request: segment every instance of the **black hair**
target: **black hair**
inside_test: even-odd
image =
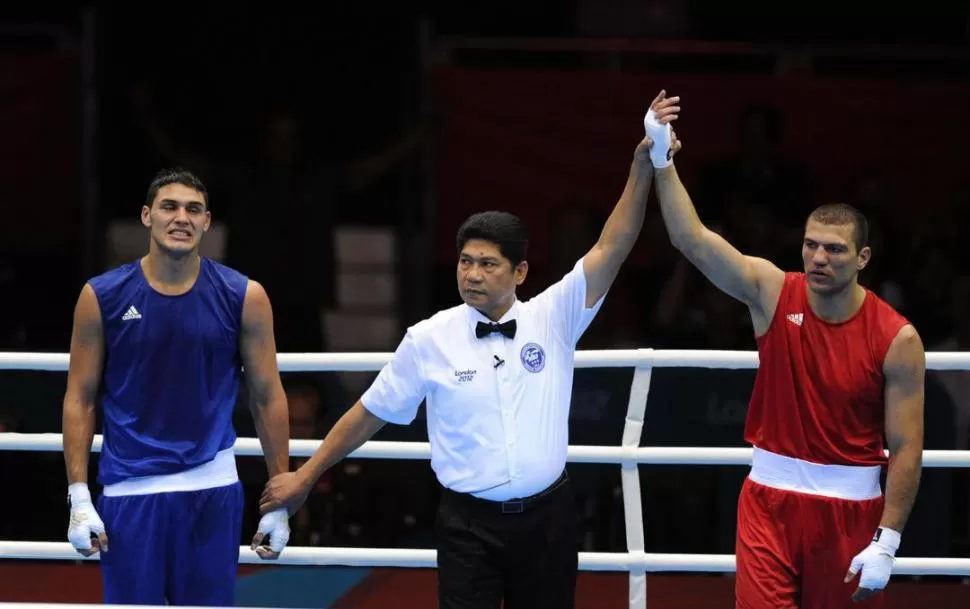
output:
[[[468,240],[479,239],[495,244],[503,256],[511,261],[513,268],[526,259],[528,243],[527,231],[521,220],[516,216],[506,212],[494,211],[487,211],[472,215],[462,224],[457,233],[457,247],[459,255]]]
[[[810,214],[809,219],[828,225],[844,225],[849,224],[853,225],[854,241],[857,252],[869,244],[869,225],[866,216],[858,209],[848,204],[842,203],[833,203],[820,206]]]
[[[145,205],[150,207],[161,188],[173,184],[180,184],[198,191],[203,195],[205,206],[209,207],[208,195],[207,190],[202,180],[191,172],[181,168],[177,168],[171,169],[167,168],[161,170],[155,175],[149,187]]]

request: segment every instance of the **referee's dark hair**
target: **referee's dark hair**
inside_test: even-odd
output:
[[[469,240],[478,239],[490,242],[497,245],[501,254],[510,260],[513,268],[526,259],[528,243],[528,236],[524,225],[520,219],[514,215],[506,212],[496,211],[488,211],[475,214],[466,219],[459,229],[457,235],[457,247],[459,255],[464,246]]]

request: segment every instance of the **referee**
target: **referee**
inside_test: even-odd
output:
[[[385,423],[410,424],[425,399],[432,467],[443,490],[436,523],[439,606],[444,609],[497,609],[504,598],[505,609],[569,608],[574,606],[578,553],[576,506],[565,471],[575,346],[599,310],[607,292],[640,233],[654,167],[668,165],[667,150],[655,149],[646,137],[636,149],[626,185],[595,246],[563,277],[527,303],[516,299],[516,288],[527,278],[527,232],[517,216],[495,210],[470,216],[457,231],[457,283],[463,304],[439,312],[409,328],[392,357],[357,403],[338,421],[312,457],[298,471],[279,475],[268,482],[260,504],[264,512],[286,505],[292,512],[299,508],[319,476],[374,435]],[[678,116],[677,97],[667,98],[661,90],[644,120],[667,124]]]

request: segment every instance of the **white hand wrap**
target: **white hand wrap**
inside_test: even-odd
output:
[[[74,483],[69,486],[70,510],[70,521],[68,531],[68,538],[73,547],[78,550],[90,550],[92,546],[91,536],[93,532],[97,537],[105,532],[105,527],[94,506],[86,483]]]
[[[849,574],[854,577],[861,570],[859,587],[874,590],[882,590],[888,584],[901,538],[898,532],[881,526],[877,531],[870,545],[852,559],[849,569]]]
[[[282,552],[288,542],[290,535],[289,516],[287,508],[280,508],[264,514],[259,522],[257,532],[264,535],[269,535],[269,546],[272,551],[278,553]]]
[[[653,110],[649,110],[645,116],[644,123],[646,134],[653,142],[650,151],[651,162],[655,168],[663,168],[672,165],[672,158],[670,153],[671,143],[671,128],[670,124],[660,124],[657,120]]]

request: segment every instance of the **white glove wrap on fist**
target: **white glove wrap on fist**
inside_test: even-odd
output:
[[[94,506],[86,483],[74,483],[69,486],[70,510],[70,521],[68,531],[68,538],[73,547],[78,550],[90,550],[92,546],[91,534],[99,536],[105,532],[105,527]]]
[[[289,540],[290,535],[289,516],[287,508],[278,508],[262,516],[259,522],[257,532],[263,535],[270,535],[269,546],[272,551],[278,553],[282,552]]]
[[[871,590],[882,590],[888,584],[895,560],[895,554],[900,544],[901,536],[897,531],[883,527],[879,527],[870,545],[852,559],[846,579],[850,579],[861,571],[859,587]]]
[[[651,162],[655,168],[664,168],[672,165],[672,158],[670,154],[671,142],[671,128],[670,124],[660,124],[657,120],[653,110],[649,110],[645,116],[644,123],[646,134],[653,142],[650,151]]]

